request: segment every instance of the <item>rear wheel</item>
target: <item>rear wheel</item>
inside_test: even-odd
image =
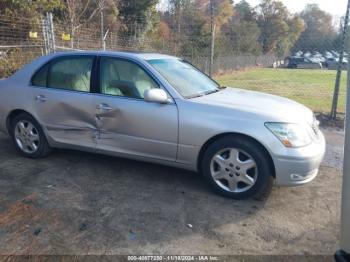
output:
[[[22,113],[17,116],[11,121],[10,132],[12,138],[15,146],[18,151],[24,156],[32,158],[39,158],[47,156],[51,151],[51,149],[42,130],[42,129],[35,119],[27,113]]]
[[[202,172],[207,182],[213,190],[221,195],[235,199],[244,199],[255,196],[260,196],[271,188],[272,178],[269,164],[269,160],[261,146],[249,139],[243,137],[227,136],[216,141],[209,146],[204,154],[202,162]]]

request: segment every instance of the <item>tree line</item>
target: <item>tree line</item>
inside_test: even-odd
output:
[[[235,3],[231,0],[167,0],[161,4],[156,0],[35,0],[0,0],[0,14],[16,21],[26,18],[30,24],[40,23],[42,16],[49,12],[53,13],[55,22],[62,24],[73,39],[81,28],[88,27],[102,33],[108,31],[119,37],[132,37],[136,39],[151,39],[153,44],[160,46],[165,43],[172,43],[174,53],[195,56],[208,55],[213,29],[215,38],[215,55],[236,54],[250,54],[254,55],[267,54],[272,54],[282,57],[294,51],[317,51],[321,52],[338,48],[340,44],[341,34],[339,25],[335,25],[332,15],[323,10],[316,4],[308,4],[301,13],[291,13],[283,3],[277,0],[261,0],[257,6],[252,6],[244,0]]]

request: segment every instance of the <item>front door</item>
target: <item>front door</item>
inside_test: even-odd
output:
[[[176,103],[163,104],[147,102],[143,99],[145,90],[152,88],[161,88],[159,84],[139,65],[131,61],[112,57],[101,57],[100,62],[100,94],[96,95],[95,103],[96,109],[96,117],[100,132],[97,147],[99,150],[116,152],[124,154],[158,159],[172,161],[176,160],[178,137],[178,115]]]
[[[36,73],[32,80],[31,94],[34,101],[34,111],[38,120],[47,131],[49,135],[55,142],[91,148],[95,148],[96,144],[95,137],[98,133],[94,116],[95,112],[94,97],[90,92],[90,81],[93,62],[95,58],[94,56],[79,56],[74,55],[66,57],[58,58],[46,65]]]

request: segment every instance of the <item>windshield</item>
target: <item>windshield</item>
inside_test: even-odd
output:
[[[153,60],[148,60],[148,63],[152,65],[178,92],[185,98],[192,98],[201,96],[216,92],[219,90],[219,85],[203,73],[190,64],[184,61],[177,59],[155,59]]]

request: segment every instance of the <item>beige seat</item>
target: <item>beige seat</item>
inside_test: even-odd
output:
[[[101,83],[102,91],[105,95],[106,94],[118,96],[123,96],[122,92],[118,88],[110,86],[110,83],[117,78],[118,74],[115,69],[113,65],[113,61],[110,61],[109,63],[108,59],[103,65],[102,72],[102,79]]]
[[[77,91],[88,92],[90,91],[90,83],[91,73],[89,72],[76,76],[75,79],[73,81],[72,85],[72,89]]]
[[[133,80],[134,80],[135,86],[142,98],[144,98],[144,92],[147,90],[154,88],[158,88],[158,86],[155,86],[155,84],[150,78],[143,70],[139,69],[138,69]]]

